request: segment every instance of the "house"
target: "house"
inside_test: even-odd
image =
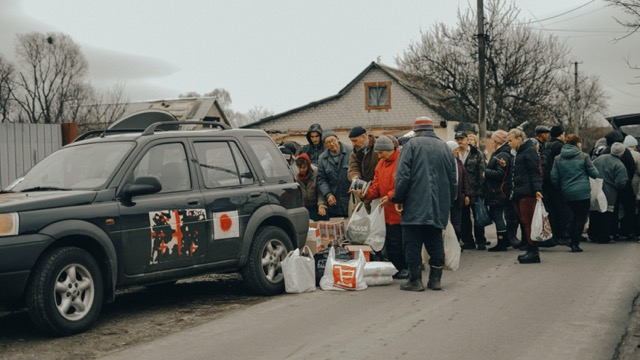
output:
[[[350,129],[357,125],[363,126],[374,135],[390,134],[399,137],[411,130],[414,120],[420,116],[429,116],[434,122],[437,135],[444,140],[452,139],[457,123],[442,117],[438,100],[426,91],[412,84],[410,76],[398,70],[373,61],[345,87],[334,95],[285,112],[268,117],[242,127],[249,128],[258,128],[269,132],[276,141],[296,141],[302,144],[308,143],[305,136],[310,125],[317,122],[325,129],[333,129],[343,141],[348,141],[347,134]]]
[[[147,110],[161,110],[172,114],[178,121],[195,120],[222,122],[229,126],[236,127],[235,124],[231,124],[215,97],[195,97],[193,98],[184,98],[133,102],[125,105],[125,109],[121,117],[123,118],[133,114]]]

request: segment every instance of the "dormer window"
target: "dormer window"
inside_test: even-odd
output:
[[[390,92],[391,82],[372,82],[370,83],[365,83],[365,106],[366,110],[386,110],[391,109]]]

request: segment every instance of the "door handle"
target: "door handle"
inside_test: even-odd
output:
[[[187,204],[191,206],[194,205],[200,205],[200,201],[197,199],[189,199],[187,202]]]
[[[249,195],[250,197],[255,198],[260,196],[260,192],[251,192]]]

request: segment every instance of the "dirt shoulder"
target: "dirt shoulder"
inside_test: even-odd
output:
[[[44,336],[36,330],[25,311],[9,313],[0,313],[0,359],[41,359],[46,360],[69,359],[95,359],[110,353],[117,351],[210,321],[246,307],[270,299],[266,297],[253,296],[246,291],[238,274],[228,275],[209,275],[181,281],[173,285],[154,288],[137,287],[118,292],[115,302],[104,306],[97,324],[87,332],[70,337],[52,338]]]
[[[635,360],[640,359],[640,294],[638,294],[634,301],[627,325],[627,329],[624,336],[615,353],[612,360]]]

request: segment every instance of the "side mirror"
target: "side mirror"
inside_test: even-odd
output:
[[[142,177],[136,178],[133,184],[127,184],[123,189],[123,196],[130,199],[135,196],[151,194],[160,192],[162,190],[162,186],[158,178],[154,176],[146,176]]]

